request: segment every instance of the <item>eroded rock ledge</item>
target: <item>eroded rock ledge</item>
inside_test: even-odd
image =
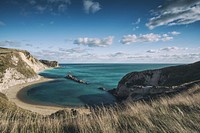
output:
[[[59,67],[58,62],[57,61],[53,61],[43,60],[39,60],[39,61],[49,67]]]
[[[143,71],[141,72],[133,72],[126,75],[121,79],[116,89],[111,90],[110,92],[119,99],[128,99],[139,100],[154,97],[160,95],[176,93],[185,89],[189,86],[199,83],[200,77],[200,62],[196,62],[196,63],[186,65],[182,65],[164,68],[160,69]]]

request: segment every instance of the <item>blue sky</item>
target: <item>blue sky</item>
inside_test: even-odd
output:
[[[104,62],[109,63],[188,63],[200,60],[200,46],[199,42],[200,28],[200,0],[155,0],[157,1],[143,0],[138,1],[130,0],[7,0],[5,1],[0,1],[0,47],[5,47],[21,49],[25,49],[29,51],[36,57],[40,59],[57,60],[62,63],[100,63]]]

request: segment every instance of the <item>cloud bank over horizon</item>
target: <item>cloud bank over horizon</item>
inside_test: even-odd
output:
[[[42,59],[48,59],[53,60],[51,59],[57,60],[61,63],[65,63],[69,62],[73,63],[107,63],[153,63],[151,62],[155,61],[158,63],[185,63],[185,61],[190,62],[194,62],[199,60],[200,56],[200,47],[195,49],[188,48],[174,47],[176,46],[172,47],[164,47],[160,49],[155,50],[152,53],[148,51],[147,50],[145,54],[143,53],[133,53],[119,52],[115,52],[107,54],[98,54],[89,50],[90,51],[83,49],[77,48],[77,50],[69,49],[61,50],[45,50],[34,52],[32,52],[37,58]],[[77,62],[77,58],[81,59]]]

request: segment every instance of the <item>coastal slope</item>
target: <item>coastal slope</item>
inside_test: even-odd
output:
[[[200,130],[200,84],[198,84],[188,89],[188,90],[178,94],[173,97],[164,97],[160,99],[149,102],[141,101],[143,102],[128,102],[123,105],[117,105],[109,107],[99,107],[96,109],[90,107],[90,114],[84,114],[74,113],[70,111],[64,110],[59,111],[50,115],[42,115],[25,110],[18,107],[7,99],[6,96],[0,93],[0,132],[31,132],[36,133],[40,132],[79,133],[93,132],[110,133],[121,132],[125,133],[144,132],[153,132],[166,133],[170,132],[183,133],[198,133]]]
[[[166,93],[171,92],[179,91],[182,89],[187,88],[188,85],[193,84],[193,82],[197,82],[197,80],[200,80],[200,61],[192,64],[175,66],[160,69],[152,70],[148,70],[140,72],[133,72],[129,73],[122,78],[119,83],[114,93],[118,98],[125,99],[131,96],[131,98],[135,100],[144,98],[144,95],[148,96]]]
[[[95,108],[88,108],[90,113],[86,113],[81,109],[78,110],[74,109],[64,109],[50,115],[43,115],[25,109],[13,103],[10,97],[0,92],[0,132],[32,132],[36,133],[41,132],[72,132],[76,133],[95,132],[100,132],[104,133],[111,132],[175,132],[188,133],[199,132],[200,128],[199,124],[200,120],[200,91],[199,72],[199,62],[193,64],[154,70],[132,73],[125,76],[120,82],[116,91],[119,93],[128,91],[127,95],[136,94],[136,87],[138,87],[138,93],[142,93],[149,92],[157,94],[161,88],[155,88],[156,87],[164,87],[164,90],[174,89],[178,89],[178,87],[187,88],[185,91],[171,97],[163,97],[157,100],[153,100],[150,102],[141,101],[137,102],[124,102],[124,104],[118,104],[111,106],[103,106]],[[10,49],[1,49],[0,63],[1,61],[0,68],[3,81],[5,81],[6,73],[6,69],[12,69],[16,71],[16,73],[11,73],[8,83],[16,82],[28,78],[37,77],[37,72],[48,67],[42,64],[36,59],[31,56],[27,51],[23,51]],[[146,88],[151,88],[152,86],[157,90],[154,91]],[[30,110],[30,105],[25,107]],[[49,112],[49,108],[43,108]],[[17,74],[19,79],[17,79],[15,74]],[[14,86],[12,87],[16,89],[18,87]]]
[[[41,62],[32,56],[28,51],[22,50],[12,49],[4,48],[0,48],[0,92],[7,89],[12,86],[23,83],[30,82],[40,79],[40,77],[37,73],[46,69],[50,67],[46,65]]]
[[[59,67],[58,62],[57,61],[53,61],[43,60],[39,60],[39,61],[49,67]]]

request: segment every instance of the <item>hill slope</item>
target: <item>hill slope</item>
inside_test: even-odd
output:
[[[84,133],[89,132],[94,133],[109,133],[122,132],[126,133],[139,132],[152,132],[169,133],[173,132],[180,133],[198,133],[200,130],[200,88],[199,84],[195,84],[186,91],[172,97],[164,97],[160,99],[149,102],[127,102],[122,105],[118,105],[111,107],[103,107],[95,109],[91,108],[91,114],[87,115],[81,114],[74,115],[69,112],[65,111],[60,111],[50,116],[44,116],[29,112],[20,108],[16,106],[12,103],[7,100],[5,96],[0,94],[0,132],[27,133],[27,132],[42,133],[40,132],[65,133],[67,132],[72,133]]]
[[[27,82],[33,81],[39,79],[39,77],[37,74],[37,72],[41,71],[47,68],[47,66],[43,64],[31,55],[28,51],[12,49],[2,48],[0,48],[0,91],[7,89],[10,86]]]
[[[74,114],[65,110],[57,112],[49,116],[40,115],[17,107],[14,103],[10,102],[4,94],[0,93],[0,132],[13,133],[19,133],[35,132],[33,133],[50,132],[60,133],[71,132],[75,133],[78,132],[84,133],[89,132],[105,133],[110,132],[159,132],[165,133],[169,132],[188,133],[200,132],[200,81],[194,82],[182,85],[181,88],[187,87],[184,91],[172,96],[165,96],[159,99],[148,102],[133,102],[127,101],[122,104],[108,107],[102,107],[90,108],[91,114],[80,114],[77,112]],[[0,48],[0,66],[1,78],[0,89],[2,90],[11,85],[26,82],[29,80],[34,80],[38,78],[37,72],[46,68],[46,66],[42,64],[36,59],[30,55],[27,51]],[[170,86],[179,85],[183,83],[199,79],[199,63],[195,63],[190,65],[183,65],[179,70],[179,67],[172,67],[163,69],[146,71],[138,73],[130,73],[121,80],[118,88],[124,92],[123,88],[119,88],[119,87],[123,86],[128,90],[134,89],[135,85],[161,85],[169,88],[173,90]],[[154,88],[156,93],[161,89],[159,88]],[[192,74],[196,75],[193,78]],[[154,92],[153,90],[148,92]]]
[[[140,72],[133,72],[126,75],[121,79],[119,83],[115,93],[118,97],[122,98],[126,98],[130,96],[130,94],[133,99],[137,99],[145,96],[144,95],[144,94],[149,96],[151,94],[156,94],[165,93],[173,91],[175,92],[176,90],[179,91],[179,90],[184,88],[184,87],[188,88],[184,85],[186,83],[193,82],[197,80],[200,80],[200,62],[196,62],[196,63],[185,65],[176,66],[159,69],[153,70],[148,70]]]

